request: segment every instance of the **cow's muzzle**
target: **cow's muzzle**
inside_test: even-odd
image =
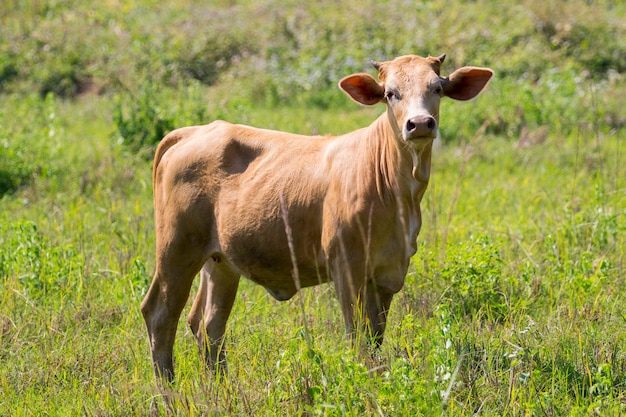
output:
[[[437,134],[437,122],[434,117],[427,115],[420,115],[408,119],[405,124],[403,134],[405,140],[424,139],[434,139]]]

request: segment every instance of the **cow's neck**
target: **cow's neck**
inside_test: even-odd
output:
[[[384,175],[397,181],[396,186],[402,187],[403,185],[401,178],[410,175],[414,181],[411,181],[411,195],[413,202],[419,205],[426,189],[430,178],[432,149],[432,141],[428,141],[424,143],[412,146],[402,139],[400,130],[392,117],[387,112],[379,117],[371,126],[375,131],[373,136],[377,137],[379,141],[380,152],[387,158],[396,158],[396,161],[387,161],[381,160],[380,168]],[[389,170],[396,170],[396,172],[389,172]]]
[[[413,156],[414,160],[413,165],[413,176],[418,183],[416,198],[418,203],[420,202],[428,185],[431,169],[432,146],[433,142],[430,141],[423,145],[418,147],[412,147]]]

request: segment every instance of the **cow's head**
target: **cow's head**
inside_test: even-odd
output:
[[[382,102],[387,104],[390,123],[396,135],[408,142],[416,144],[423,140],[431,141],[436,137],[438,128],[440,98],[446,96],[458,100],[468,100],[476,96],[484,87],[493,75],[493,71],[487,68],[471,67],[462,67],[446,78],[440,77],[440,67],[445,58],[445,54],[438,57],[423,58],[415,55],[402,56],[386,62],[373,62],[374,67],[379,71],[379,83],[371,75],[364,73],[355,74],[343,78],[338,84],[356,102],[366,105],[372,105]]]

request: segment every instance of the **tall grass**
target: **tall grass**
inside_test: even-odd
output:
[[[80,1],[9,2],[0,9],[0,90],[0,384],[0,415],[175,415],[623,415],[626,372],[624,273],[626,206],[624,150],[624,6],[610,2],[442,3],[366,2],[357,8],[354,4],[279,5],[269,0],[261,3],[144,2],[87,4]],[[157,129],[220,119],[307,134],[342,133],[370,123],[383,109],[358,109],[335,89],[336,80],[352,71],[368,71],[367,60],[414,52],[448,53],[445,72],[467,63],[494,67],[497,75],[485,93],[471,103],[442,102],[442,147],[434,157],[432,179],[423,203],[424,224],[404,287],[393,302],[379,369],[362,360],[344,339],[343,321],[331,285],[304,290],[292,301],[278,304],[261,288],[243,279],[227,331],[229,374],[223,378],[206,373],[189,330],[180,322],[175,349],[177,372],[169,412],[154,381],[139,303],[149,283],[154,263],[150,148],[158,138]]]

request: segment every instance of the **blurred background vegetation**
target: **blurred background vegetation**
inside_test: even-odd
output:
[[[160,85],[174,87],[194,80],[209,86],[237,79],[246,97],[274,104],[304,100],[325,107],[335,105],[336,81],[345,75],[365,68],[370,59],[385,60],[405,53],[432,54],[448,53],[450,68],[471,62],[492,65],[500,79],[512,78],[536,83],[557,69],[574,73],[581,79],[602,80],[623,73],[626,68],[626,39],[623,2],[614,1],[546,1],[534,0],[512,3],[485,0],[461,2],[447,1],[412,2],[403,0],[350,2],[242,1],[223,1],[207,2],[187,0],[149,1],[124,1],[108,0],[92,3],[81,0],[29,1],[7,0],[2,7],[0,83],[4,92],[37,92],[44,97],[49,91],[65,98],[91,92],[119,91],[122,86],[136,87],[147,79]]]
[[[168,131],[177,126],[231,116],[246,123],[246,109],[262,107],[270,109],[282,106],[324,109],[346,107],[347,102],[336,86],[339,79],[352,72],[371,71],[369,60],[386,60],[402,54],[448,54],[444,73],[462,65],[492,66],[496,74],[489,101],[482,101],[460,113],[453,102],[444,112],[443,139],[449,141],[469,136],[483,125],[487,133],[506,136],[523,144],[543,141],[548,134],[567,135],[579,129],[594,133],[620,130],[625,126],[626,4],[614,0],[586,1],[527,0],[522,2],[478,1],[334,1],[304,2],[276,0],[246,1],[142,0],[89,2],[82,0],[7,0],[0,7],[0,94],[6,96],[74,99],[86,96],[113,97],[114,105],[111,114],[116,139],[149,158],[153,146]],[[10,137],[3,137],[5,153],[1,157],[0,194],[16,187],[32,173],[14,158],[22,153],[19,141]],[[301,129],[296,121],[290,130]]]

